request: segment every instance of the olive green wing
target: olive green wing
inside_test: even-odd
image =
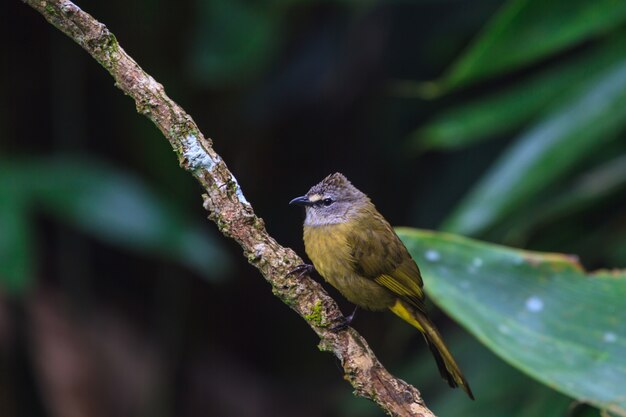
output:
[[[424,294],[422,286],[417,283],[422,281],[419,270],[413,260],[410,258],[389,274],[381,274],[374,279],[377,283],[388,289],[402,299],[408,302],[425,313],[424,298]]]
[[[355,269],[361,276],[371,279],[419,309],[425,312],[424,301],[423,283],[419,269],[402,243],[386,220],[377,213],[372,216],[368,216],[367,224],[362,224],[354,228],[350,233],[347,240],[350,247]]]

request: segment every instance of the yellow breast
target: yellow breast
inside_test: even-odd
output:
[[[348,235],[348,224],[344,223],[312,227],[310,226],[304,226],[304,241],[306,253],[313,263],[316,269],[327,281],[336,286],[334,282],[337,278],[335,277],[341,277],[352,273],[353,261],[350,248],[346,239]]]

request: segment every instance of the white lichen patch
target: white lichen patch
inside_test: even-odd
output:
[[[259,243],[255,245],[254,246],[254,253],[256,258],[261,258],[264,252],[265,252],[266,246],[264,243]]]
[[[427,250],[424,255],[427,260],[431,262],[435,262],[439,260],[440,259],[440,255],[438,251],[430,249],[431,250]]]
[[[184,148],[183,150],[183,154],[189,166],[193,170],[203,169],[210,171],[219,161],[219,157],[212,158],[206,150],[202,147],[198,138],[194,135],[190,134],[183,139]]]
[[[235,193],[237,198],[241,203],[246,205],[250,205],[250,204],[245,197],[242,191],[240,186],[237,181],[235,177],[231,175],[231,180],[235,185]]]
[[[149,76],[147,78],[148,84],[147,82],[147,87],[154,93],[160,92],[159,91],[161,88],[162,90],[162,85],[156,81],[153,77]]]
[[[219,156],[212,157],[202,146],[198,137],[192,134],[190,134],[183,139],[184,148],[183,149],[183,155],[186,160],[188,165],[192,171],[203,169],[209,172],[220,162]],[[215,178],[215,185],[219,188],[225,187],[230,183],[234,184],[234,192],[239,202],[246,205],[251,205],[244,196],[240,186],[234,176],[231,173],[230,181],[220,181],[219,178]]]
[[[539,297],[535,296],[530,296],[526,301],[525,305],[527,310],[531,312],[536,313],[542,311],[544,307],[544,302]]]

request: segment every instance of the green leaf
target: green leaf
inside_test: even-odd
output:
[[[531,120],[549,114],[581,93],[581,88],[585,88],[588,81],[623,59],[626,37],[624,33],[612,37],[591,51],[550,68],[542,73],[495,94],[474,100],[442,113],[431,122],[411,134],[411,139],[415,148],[422,149],[457,149],[469,146],[495,135],[516,129]]]
[[[590,152],[616,138],[616,134],[626,123],[626,62],[624,60],[589,82],[583,94],[560,108],[552,116],[541,122],[522,135],[512,144],[464,199],[444,223],[443,228],[461,234],[477,234],[483,232],[519,206],[527,202],[543,189],[556,181],[587,157]]]
[[[29,288],[34,280],[35,262],[33,236],[25,204],[19,194],[8,188],[6,182],[0,181],[0,289],[11,294],[21,294]]]
[[[621,155],[592,168],[572,181],[562,192],[533,208],[531,212],[520,213],[516,218],[507,220],[507,241],[519,241],[523,235],[542,224],[562,218],[597,205],[609,196],[616,195],[626,189],[626,155]]]
[[[149,253],[180,262],[211,280],[221,280],[230,266],[230,259],[217,240],[211,237],[205,224],[189,220],[180,207],[153,192],[137,178],[101,162],[82,157],[59,157],[57,158],[28,159],[3,163],[2,176],[28,197],[27,202],[32,209],[42,210],[70,223],[87,233],[106,242],[138,252]]]
[[[451,89],[527,65],[540,59],[575,45],[587,39],[604,34],[626,21],[626,2],[619,0],[553,0],[549,1],[535,0],[510,0],[492,19],[477,38],[453,66],[442,82],[444,89]]]
[[[565,255],[518,250],[485,243],[454,235],[406,228],[396,230],[422,270],[427,294],[449,314],[458,321],[485,345],[510,364],[550,387],[569,396],[622,415],[626,414],[626,397],[623,392],[626,385],[626,327],[624,323],[623,303],[626,298],[626,272],[622,271],[586,273],[574,259]]]

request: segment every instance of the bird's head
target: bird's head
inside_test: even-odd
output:
[[[342,223],[349,221],[360,213],[363,208],[370,204],[369,198],[350,183],[345,176],[340,173],[335,173],[326,177],[319,183],[313,186],[305,195],[291,200],[290,204],[300,205],[306,207],[306,213],[305,226],[317,226]]]

